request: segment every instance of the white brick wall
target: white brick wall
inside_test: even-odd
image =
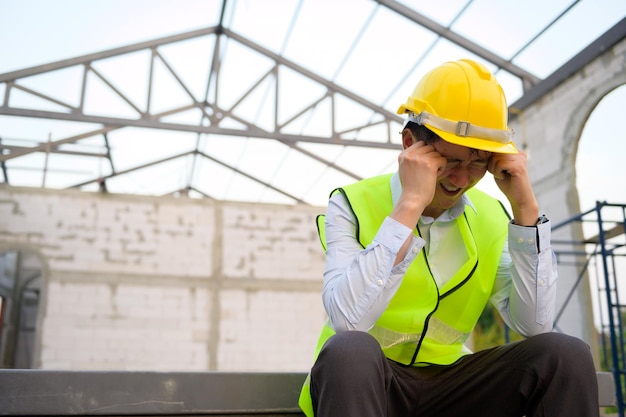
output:
[[[208,360],[209,308],[207,291],[187,288],[157,287],[117,284],[52,283],[48,284],[47,308],[43,324],[41,356],[43,368],[58,369],[195,370],[208,369]]]
[[[266,207],[258,206],[252,211],[249,206],[233,207],[223,212],[225,229],[223,238],[224,258],[224,274],[229,277],[238,278],[276,278],[293,280],[320,279],[319,266],[324,260],[314,220],[314,214],[322,211],[322,208],[313,213],[309,210],[305,211],[296,207],[285,207],[278,216],[275,207],[271,206]]]
[[[44,261],[44,286],[37,362],[45,369],[160,370],[239,370],[268,371],[287,370],[306,371],[310,367],[316,340],[324,318],[320,296],[323,257],[313,218],[324,209],[296,206],[264,206],[183,199],[109,195],[0,186],[0,250],[21,249],[37,252]]]
[[[185,204],[173,199],[134,198],[117,196],[83,195],[71,193],[34,192],[30,193],[19,193],[19,199],[8,199],[0,205],[0,215],[4,222],[0,224],[0,241],[30,245],[41,251],[53,269],[82,271],[91,270],[113,273],[149,273],[194,276],[205,276],[212,267],[210,254],[214,228],[214,205],[205,202]],[[178,210],[178,216],[172,214]]]
[[[316,294],[303,294],[288,292],[266,291],[228,291],[221,294],[221,324],[218,362],[221,370],[230,371],[258,370],[295,371],[307,369],[311,365],[316,343],[324,318],[320,310],[320,296]]]

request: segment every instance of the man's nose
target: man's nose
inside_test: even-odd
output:
[[[460,165],[451,170],[449,177],[450,181],[456,186],[460,188],[463,188],[469,185],[471,178],[470,179],[469,167]]]

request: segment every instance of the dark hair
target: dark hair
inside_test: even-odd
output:
[[[405,128],[409,129],[413,134],[418,141],[422,141],[427,144],[432,144],[442,139],[439,136],[425,126],[417,123],[410,121],[406,124]]]

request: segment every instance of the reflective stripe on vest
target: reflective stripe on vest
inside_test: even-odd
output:
[[[465,333],[445,324],[444,322],[435,317],[431,317],[425,337],[430,339],[438,343],[450,345],[458,343],[465,343],[469,337],[471,333]],[[396,346],[404,344],[417,344],[421,338],[422,333],[402,333],[376,325],[367,332],[377,339],[383,349],[387,349]]]

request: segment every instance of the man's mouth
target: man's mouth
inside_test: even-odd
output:
[[[446,195],[450,196],[454,196],[461,192],[462,189],[458,187],[450,186],[448,186],[442,183],[441,186],[441,188]]]

